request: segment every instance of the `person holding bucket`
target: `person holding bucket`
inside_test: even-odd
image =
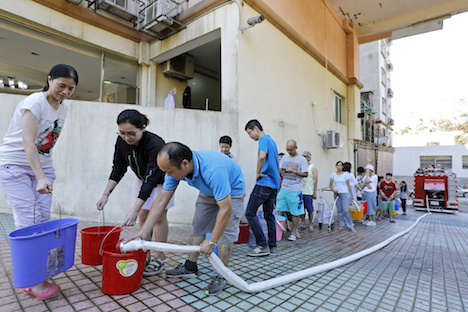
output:
[[[216,151],[193,151],[184,144],[177,142],[172,142],[165,145],[158,155],[157,160],[159,167],[167,174],[161,193],[154,202],[146,222],[137,234],[128,240],[140,238],[146,239],[149,235],[153,226],[162,220],[165,215],[165,209],[181,180],[185,181],[200,191],[196,204],[190,245],[200,245],[200,251],[190,254],[186,262],[173,269],[165,271],[168,277],[179,277],[192,278],[198,276],[197,262],[200,253],[205,254],[208,258],[217,246],[219,249],[217,254],[226,267],[231,255],[234,242],[238,240],[240,219],[244,209],[245,185],[244,177],[239,165],[231,159]],[[227,284],[226,280],[216,273],[205,289],[205,295],[215,295],[222,291]],[[207,233],[211,233],[209,239],[205,239]]]
[[[98,210],[102,210],[106,204],[111,193],[126,173],[128,166],[133,170],[137,177],[135,184],[138,195],[132,208],[126,215],[123,224],[125,226],[131,226],[135,225],[137,217],[139,218],[138,226],[139,230],[146,220],[150,209],[153,202],[161,192],[165,174],[161,171],[156,162],[157,155],[165,143],[163,139],[157,135],[146,130],[150,120],[145,115],[134,109],[128,109],[121,112],[117,118],[117,124],[119,129],[115,147],[112,172],[102,196],[96,204]],[[148,258],[144,272],[144,276],[151,276],[160,273],[164,267],[164,256],[163,252],[157,252],[155,257],[151,260],[151,256],[148,252]],[[156,242],[167,242],[168,232],[168,226],[165,209],[164,215],[160,222],[154,226],[154,234]],[[168,209],[174,205],[172,196],[166,208]]]
[[[0,148],[0,186],[4,193],[7,202],[13,213],[16,229],[32,226],[37,223],[49,221],[53,187],[53,183],[56,177],[52,161],[52,149],[60,135],[69,107],[63,102],[73,94],[78,83],[78,74],[72,66],[60,64],[53,67],[49,73],[46,85],[42,91],[31,94],[19,103],[12,117],[8,131]],[[60,291],[60,286],[46,280],[40,284],[21,289],[25,292],[43,300],[56,296]]]

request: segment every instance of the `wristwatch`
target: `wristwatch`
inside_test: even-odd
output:
[[[208,241],[208,243],[210,247],[210,248],[215,249],[216,248],[218,244],[216,242]]]

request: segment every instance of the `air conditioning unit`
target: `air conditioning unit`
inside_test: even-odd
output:
[[[327,130],[327,134],[328,135],[324,136],[324,148],[329,149],[333,148],[337,148],[341,146],[341,136],[340,132],[333,130]]]
[[[97,3],[99,9],[102,9],[114,14],[131,21],[137,19],[138,15],[138,11],[139,7],[137,1],[133,0],[98,0]]]
[[[394,119],[390,118],[388,118],[387,123],[388,125],[393,126],[394,124]]]
[[[388,71],[392,71],[393,69],[393,64],[390,62],[389,61],[386,65]]]
[[[170,0],[159,0],[154,2],[145,8],[145,14],[144,29],[153,31],[158,33],[164,30],[173,25],[173,19],[178,13],[177,9],[178,5],[174,2]]]
[[[180,55],[163,63],[162,72],[167,76],[174,77],[180,79],[185,80],[193,78],[194,74],[194,58],[189,55]]]
[[[392,89],[390,88],[388,88],[387,91],[387,97],[392,98],[393,98],[394,94]]]

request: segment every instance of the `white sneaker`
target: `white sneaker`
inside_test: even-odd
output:
[[[296,239],[296,235],[294,234],[290,234],[290,236],[288,238],[289,241],[295,241]]]
[[[376,223],[372,221],[368,221],[370,222],[366,225],[371,226],[376,226]]]

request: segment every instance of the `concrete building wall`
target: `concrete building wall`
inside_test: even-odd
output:
[[[136,107],[132,105],[114,104],[76,101],[67,101],[70,109],[63,131],[53,153],[54,166],[57,174],[57,179],[54,185],[54,191],[60,200],[64,215],[79,217],[80,219],[97,220],[98,216],[95,204],[101,196],[110,175],[117,128],[115,121],[117,116],[122,110]],[[147,130],[158,134],[167,141],[181,141],[195,149],[205,149],[218,150],[219,133],[236,133],[238,124],[237,114],[231,113],[176,109],[167,109],[156,107],[137,107],[139,111],[147,115],[150,120]],[[135,174],[130,170],[113,192],[105,209],[107,221],[121,222],[126,213],[132,206],[137,194],[134,188]],[[183,182],[176,192],[176,206],[169,211],[168,216],[171,223],[191,223],[197,191]],[[0,94],[0,135],[2,139],[6,132],[15,107],[24,96]],[[0,198],[0,212],[10,212],[2,194]],[[239,156],[239,145],[233,147],[233,153]],[[58,208],[54,204],[53,213],[58,213]]]
[[[395,148],[394,159],[394,175],[405,176],[412,175],[420,167],[420,156],[452,156],[452,172],[456,173],[458,178],[463,180],[468,179],[468,169],[464,169],[462,165],[462,156],[468,156],[468,145],[452,145],[450,146],[419,146],[397,147]]]
[[[147,130],[159,134],[167,141],[180,141],[195,149],[217,150],[219,135],[231,135],[233,142],[232,152],[237,158],[246,178],[247,194],[251,191],[255,182],[255,172],[258,144],[247,137],[244,127],[249,119],[259,119],[265,130],[277,143],[279,151],[284,151],[287,139],[296,139],[300,153],[306,149],[312,152],[312,162],[319,168],[319,187],[326,187],[337,160],[353,162],[352,146],[351,142],[359,133],[355,115],[359,108],[359,89],[353,85],[346,85],[343,80],[330,72],[317,60],[267,20],[261,24],[242,33],[238,30],[239,22],[238,6],[229,3],[188,24],[186,29],[162,41],[156,41],[148,46],[147,62],[142,63],[142,94],[146,99],[141,106],[79,101],[69,101],[70,111],[61,137],[54,151],[55,168],[58,176],[54,188],[62,204],[63,214],[95,221],[99,217],[94,205],[100,197],[110,174],[117,127],[114,121],[119,112],[127,108],[136,108],[148,116],[151,122]],[[164,109],[161,104],[168,91],[174,87],[181,91],[185,83],[169,81],[157,72],[159,63],[185,52],[198,45],[217,38],[221,39],[221,82],[222,112],[178,109]],[[133,203],[135,194],[133,173],[129,172],[112,194],[106,208],[106,217],[108,221],[120,222]],[[169,222],[189,224],[192,219],[197,191],[182,183],[176,193],[176,206],[168,212]],[[5,134],[12,114],[17,104],[25,96],[0,94],[0,138]],[[128,48],[126,40],[117,38],[111,43],[89,39],[93,46],[100,44],[103,49],[114,49],[121,54],[138,56],[138,50],[131,42]],[[338,130],[342,135],[343,147],[326,150],[322,149],[322,135],[328,130]],[[331,35],[327,43],[346,42],[339,21],[329,17],[328,21]],[[339,94],[343,99],[343,124],[333,122],[333,94]],[[242,20],[259,14],[246,4],[242,9]],[[344,68],[346,52],[340,49],[340,53],[335,55],[337,67]],[[87,40],[88,32],[105,32],[95,28],[83,30],[80,39]],[[0,211],[10,211],[2,196],[0,200]],[[60,16],[60,23],[68,23],[68,18]],[[40,18],[40,22],[52,27],[51,21],[44,21]],[[55,204],[52,212],[58,213]],[[314,12],[318,17],[324,12]],[[50,16],[51,12],[40,12]]]
[[[239,59],[239,94],[238,98],[239,112],[239,131],[243,133],[246,122],[251,119],[258,119],[262,124],[266,133],[276,141],[280,152],[286,152],[285,147],[287,139],[296,139],[299,153],[307,149],[312,152],[312,161],[319,168],[319,187],[324,187],[328,185],[330,173],[335,170],[335,163],[339,160],[353,160],[348,148],[348,133],[350,125],[348,121],[348,105],[355,103],[354,94],[348,95],[348,87],[334,76],[329,73],[317,62],[269,23],[266,21],[240,36]],[[239,134],[242,151],[241,164],[247,177],[247,189],[251,189],[255,181],[250,173],[255,172],[257,149],[257,143],[249,139],[247,134]],[[319,134],[327,130],[339,130],[343,135],[344,148],[324,150],[322,146],[322,138]],[[333,118],[333,91],[344,96],[344,124],[334,123]],[[257,13],[253,11],[244,15],[253,16]]]

